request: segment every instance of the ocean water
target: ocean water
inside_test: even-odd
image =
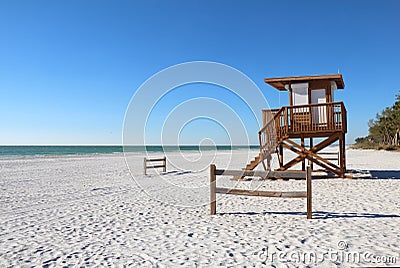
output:
[[[0,146],[0,158],[19,157],[44,156],[74,155],[83,155],[106,154],[122,153],[123,151],[132,153],[151,152],[162,152],[185,151],[214,150],[227,150],[250,149],[258,149],[259,145],[243,146],[216,145],[216,147],[212,146],[191,146],[187,145],[181,146],[156,146],[153,145],[149,146],[131,146],[127,147],[119,146]]]

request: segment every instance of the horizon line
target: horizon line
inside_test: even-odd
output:
[[[125,145],[121,144],[1,144],[0,146],[123,146],[173,146],[202,146],[198,144],[166,144],[168,145],[160,144],[144,144],[146,145],[138,144]],[[259,146],[259,144],[216,144],[215,146]],[[215,145],[202,145],[205,146],[213,146]]]
[[[176,144],[169,144],[165,145],[161,144],[145,144],[147,145],[139,144],[124,145],[122,144],[1,144],[0,147],[3,146],[55,146],[122,146],[120,147],[129,146],[202,146],[198,144],[180,144],[182,145]],[[205,146],[259,146],[259,144],[216,144],[214,145],[202,145]],[[344,145],[352,145],[355,143],[347,143]]]

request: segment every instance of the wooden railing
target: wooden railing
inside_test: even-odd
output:
[[[210,214],[215,216],[217,207],[216,194],[228,194],[250,196],[285,198],[306,198],[307,202],[307,219],[312,219],[312,177],[311,168],[307,167],[306,171],[301,172],[285,171],[262,171],[240,170],[242,171],[234,170],[224,170],[216,169],[216,167],[213,163],[210,167]],[[272,178],[287,178],[306,179],[306,191],[292,191],[288,192],[278,191],[264,191],[260,190],[238,189],[217,187],[217,175],[238,176],[238,177],[249,176],[253,177],[258,176],[265,179]]]
[[[153,168],[162,168],[163,172],[166,172],[166,168],[167,160],[165,156],[163,158],[153,159],[148,159],[145,157],[143,161],[144,176],[145,175],[147,175],[147,169]],[[148,166],[147,163],[149,162],[162,162],[161,164],[157,163],[152,165],[153,166]]]
[[[259,136],[260,150],[261,162],[263,163],[264,167],[266,170],[270,170],[270,163],[271,155],[275,152],[278,138],[278,134],[276,130],[275,123],[275,121],[276,115],[271,115],[271,113],[270,113],[264,118],[273,117],[265,121],[267,122],[261,130],[260,129]],[[265,166],[264,160],[266,159],[267,161],[267,166]]]
[[[347,132],[347,114],[343,102],[336,102],[332,103],[327,103],[289,106],[285,106],[278,110],[263,110],[264,126],[259,132],[260,149],[271,143],[271,129],[275,128],[276,135],[272,135],[272,140],[279,140],[287,136],[299,134],[307,134],[311,135],[326,132],[333,132],[340,131]]]

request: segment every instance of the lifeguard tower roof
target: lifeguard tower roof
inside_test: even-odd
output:
[[[333,81],[336,83],[337,89],[344,89],[345,85],[341,74],[328,74],[328,75],[306,76],[283,77],[279,78],[265,78],[264,81],[273,87],[281,91],[289,90],[288,89],[288,85],[291,84],[300,83],[304,83],[314,81],[318,82],[329,81]]]

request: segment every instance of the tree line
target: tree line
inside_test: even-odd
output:
[[[355,141],[356,143],[354,147],[359,148],[378,149],[382,149],[393,150],[400,149],[400,94],[397,94],[395,98],[395,103],[391,107],[387,107],[380,113],[378,113],[374,119],[369,120],[368,127],[369,125],[369,132],[368,136],[364,137],[356,138]]]

